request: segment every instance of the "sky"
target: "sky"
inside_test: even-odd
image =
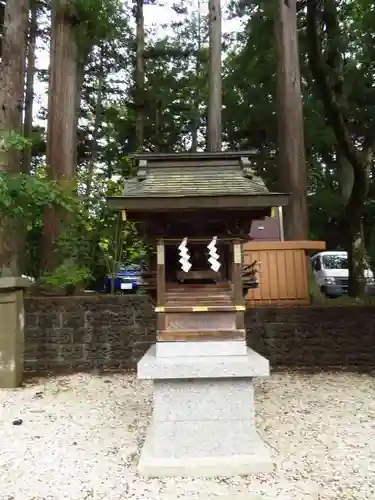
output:
[[[144,9],[145,25],[146,29],[154,25],[156,29],[157,36],[165,36],[166,32],[161,26],[169,23],[178,19],[178,16],[171,7],[175,0],[162,0],[163,5],[151,5],[145,5]],[[37,117],[41,107],[47,107],[47,92],[48,84],[35,81],[35,96],[34,119],[38,125],[44,125],[45,123]],[[47,71],[49,63],[49,56],[47,48],[42,46],[40,40],[37,49],[36,58],[37,60],[36,65],[39,70],[43,69]],[[208,14],[208,0],[192,0],[191,5],[191,9],[198,10],[198,1],[200,4],[200,9],[203,16]],[[228,21],[224,19],[222,29],[223,33],[234,31],[239,28],[239,20],[234,20]],[[229,0],[222,0],[222,11],[224,12]]]

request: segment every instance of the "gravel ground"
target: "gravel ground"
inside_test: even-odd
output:
[[[279,373],[257,383],[256,393],[259,428],[265,440],[275,448],[276,464],[274,473],[227,479],[184,479],[174,478],[143,480],[136,475],[136,466],[140,444],[144,437],[149,419],[152,388],[150,384],[137,382],[134,375],[107,375],[103,376],[83,374],[30,381],[23,388],[15,390],[0,390],[0,500],[17,500],[46,499],[145,500],[252,500],[256,493],[260,499],[277,500],[352,500],[370,500],[375,498],[375,380],[371,375],[340,373],[306,375],[295,373]]]

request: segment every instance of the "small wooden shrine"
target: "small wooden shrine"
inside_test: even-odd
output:
[[[126,182],[124,196],[109,198],[109,205],[116,210],[126,210],[127,219],[137,222],[140,232],[156,250],[156,263],[151,262],[151,269],[156,268],[156,302],[158,341],[221,340],[241,340],[245,339],[242,282],[243,268],[241,254],[241,244],[248,239],[252,221],[269,215],[272,207],[287,204],[287,195],[268,192],[262,180],[253,173],[247,153],[221,153],[139,154],[134,156],[139,165],[137,177]],[[213,263],[208,246],[212,242],[217,264]],[[182,265],[186,254],[186,266]]]
[[[107,199],[113,210],[125,210],[128,219],[136,222],[141,232],[156,249],[156,287],[157,341],[138,363],[138,378],[154,380],[153,417],[139,462],[139,473],[148,476],[224,476],[271,470],[272,462],[270,451],[256,432],[252,381],[254,377],[269,375],[269,362],[247,346],[244,317],[242,242],[248,240],[252,220],[269,215],[272,207],[287,204],[287,195],[269,192],[262,181],[251,169],[251,163],[246,153],[140,154],[134,156],[138,163],[137,177],[126,182],[124,195]]]

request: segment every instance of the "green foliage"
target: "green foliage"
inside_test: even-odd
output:
[[[24,225],[33,224],[40,212],[47,206],[59,206],[71,211],[76,208],[76,202],[67,190],[53,182],[48,180],[43,176],[43,170],[39,175],[28,175],[23,173],[11,175],[5,172],[0,172],[0,217],[16,218],[23,222]]]
[[[147,257],[147,249],[139,237],[134,224],[127,221],[123,221],[120,213],[112,218],[112,223],[106,227],[107,230],[101,233],[98,245],[101,250],[106,266],[107,272],[112,275],[116,272],[119,263],[126,262],[126,263],[133,262],[140,263]]]
[[[56,287],[61,288],[72,286],[76,286],[81,284],[85,284],[91,277],[91,273],[88,268],[80,267],[77,264],[74,259],[66,259],[57,267],[52,272],[43,274],[41,281],[45,283]]]
[[[77,36],[79,48],[84,59],[86,58],[91,49],[94,45],[101,44],[107,40],[112,38],[119,34],[117,30],[119,26],[118,17],[122,10],[122,2],[119,0],[73,0],[73,4],[75,9],[78,22],[77,25]]]
[[[30,140],[13,131],[8,132],[0,134],[0,153],[5,152],[13,150],[20,151],[24,150],[26,147],[30,147],[32,144]]]
[[[11,175],[5,172],[0,172],[0,218],[15,219],[20,229],[25,231],[26,239],[24,270],[26,274],[35,277],[40,276],[40,249],[44,212],[47,207],[58,207],[71,214],[75,213],[80,205],[70,186],[62,186],[47,179],[45,168],[39,167],[33,175],[23,173]],[[58,270],[57,276],[61,276],[62,271]]]
[[[141,262],[147,254],[147,249],[141,241],[133,224],[127,221],[122,221],[119,215],[109,210],[106,203],[106,196],[120,193],[121,187],[120,183],[94,176],[92,190],[89,198],[81,197],[76,200],[76,210],[70,213],[66,222],[61,229],[61,234],[54,251],[58,265],[52,272],[42,275],[42,281],[55,286],[61,287],[67,285],[94,286],[103,279],[106,274],[114,274],[119,262]],[[85,175],[76,178],[75,182],[81,187]],[[32,242],[38,246],[38,238]]]

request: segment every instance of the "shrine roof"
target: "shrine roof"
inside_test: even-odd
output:
[[[242,175],[241,171],[235,167],[230,165],[224,165],[220,167],[220,173],[216,166],[206,167],[181,167],[174,169],[168,167],[153,169],[151,167],[149,172],[144,180],[132,179],[126,181],[124,189],[124,195],[129,197],[140,196],[201,196],[240,195],[251,195],[261,193],[269,193],[261,179],[248,179]]]
[[[287,196],[279,193],[270,193],[261,178],[255,174],[248,159],[250,152],[231,153],[223,153],[142,154],[134,155],[134,159],[139,162],[137,176],[125,182],[123,195],[115,198],[121,198],[128,207],[135,206],[136,199],[154,199],[154,206],[157,198],[168,199],[171,204],[172,199],[189,198],[194,198],[199,206],[199,199],[210,199],[218,197],[242,197],[240,205],[245,203],[244,198],[247,198],[246,206],[251,205],[250,198],[258,197],[257,206],[270,206],[272,200],[265,200],[270,196],[280,198],[278,205],[285,205]],[[180,208],[184,207],[179,202]]]

